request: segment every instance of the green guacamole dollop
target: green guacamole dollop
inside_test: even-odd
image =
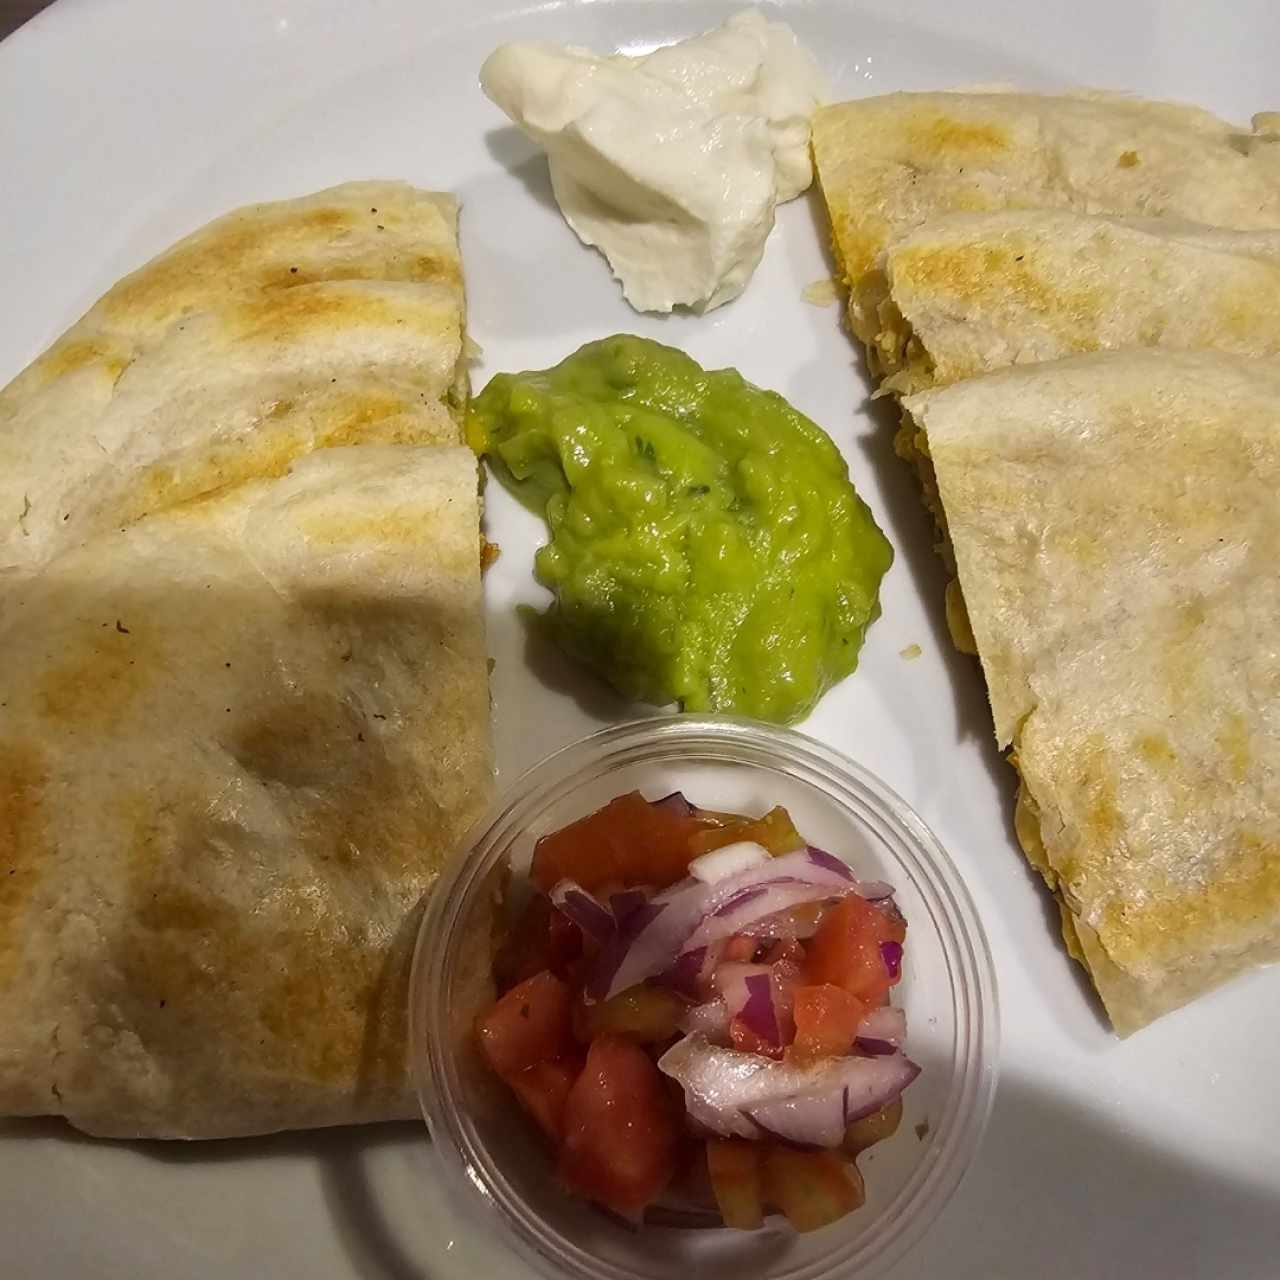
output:
[[[682,352],[641,337],[619,335],[588,344],[549,370],[495,376],[471,405],[468,436],[476,451],[488,455],[500,479],[526,506],[546,518],[551,540],[535,553],[535,576],[556,595],[545,619],[560,645],[632,699],[788,722],[806,715],[829,686],[854,671],[867,626],[879,614],[878,587],[892,560],[892,549],[852,486],[844,460],[827,434],[776,394],[756,388],[731,369],[707,371]]]

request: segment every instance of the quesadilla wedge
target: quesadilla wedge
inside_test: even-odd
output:
[[[1025,93],[894,93],[820,108],[813,120],[815,166],[832,222],[835,249],[850,290],[849,313],[853,332],[869,347],[872,372],[879,375],[881,334],[892,348],[895,325],[879,257],[892,241],[933,218],[946,213],[1055,208],[1090,214],[1176,218],[1229,229],[1280,229],[1280,134],[1270,113],[1255,117],[1255,131],[1240,129],[1194,107],[1089,91],[1055,97]]]
[[[1184,350],[1213,349],[1249,355],[1280,355],[1280,230],[1248,232],[1225,230],[1165,219],[1120,219],[1053,210],[1021,210],[936,217],[891,243],[880,261],[899,328],[896,343],[883,331],[879,343],[887,389],[906,393],[1011,366],[1096,351],[1148,346]]]
[[[295,462],[288,473],[164,511],[54,557],[40,573],[5,580],[0,607],[0,1114],[60,1114],[89,1133],[126,1137],[211,1137],[406,1117],[416,1111],[406,1067],[407,976],[420,896],[486,800],[490,782],[487,673],[480,592],[476,460],[466,447],[369,446],[323,450]]]
[[[1118,219],[1054,210],[1008,210],[984,214],[954,214],[935,218],[893,242],[880,259],[891,303],[881,310],[892,322],[878,334],[877,349],[885,375],[882,390],[909,393],[999,369],[1094,351],[1146,347],[1180,350],[1213,349],[1249,355],[1280,355],[1280,231],[1234,232],[1163,219]],[[925,501],[942,532],[941,551],[951,570],[955,568],[946,541],[947,515],[938,498],[925,432],[905,409],[895,441],[897,453],[916,467]],[[947,617],[954,641],[963,651],[974,651],[961,596],[954,585],[948,590]]]
[[[988,684],[998,743],[1012,748],[1022,781],[1018,828],[1026,852],[1059,898],[1067,943],[1090,973],[1117,1030],[1126,1034],[1251,966],[1280,958],[1280,652],[1274,640],[1280,609],[1280,360],[1207,353],[1134,351],[1098,354],[1003,371],[910,396],[905,407],[926,430],[972,628]]]
[[[298,199],[247,207],[212,222],[123,280],[0,394],[0,573],[43,564],[60,549],[139,518],[244,480],[284,473],[293,459],[317,447],[370,443],[460,443],[467,384],[463,345],[464,304],[454,197],[391,182],[353,182]]]

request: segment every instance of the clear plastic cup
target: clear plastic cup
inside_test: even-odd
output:
[[[418,940],[411,989],[411,1037],[417,1087],[441,1172],[478,1229],[499,1232],[515,1253],[548,1276],[589,1280],[742,1280],[816,1280],[826,1276],[879,1276],[927,1229],[956,1188],[979,1147],[994,1093],[998,1046],[997,993],[989,950],[969,895],[947,854],[919,817],[882,782],[838,753],[793,731],[728,717],[669,716],[611,727],[549,757],[515,783],[448,867],[432,894]],[[629,1229],[556,1185],[550,1154],[511,1096],[480,1059],[471,1026],[483,1002],[493,917],[509,870],[513,887],[522,883],[536,840],[635,788],[652,800],[677,789],[704,808],[760,814],[778,803],[787,808],[805,839],[846,859],[860,878],[891,882],[909,927],[901,981],[893,993],[908,1018],[908,1053],[924,1070],[904,1095],[904,1119],[896,1135],[859,1157],[868,1195],[864,1207],[824,1229],[800,1235],[773,1218],[759,1232],[665,1226]]]

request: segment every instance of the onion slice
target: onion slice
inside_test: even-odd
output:
[[[565,879],[558,882],[552,889],[549,896],[552,904],[566,916],[587,936],[602,944],[613,938],[617,928],[614,914],[573,880]]]
[[[682,818],[693,817],[696,812],[695,808],[680,791],[675,791],[655,801],[650,802],[653,809],[667,812]]]
[[[865,885],[824,864],[824,858],[807,849],[768,859],[708,885],[691,876],[658,894],[631,914],[603,948],[596,971],[587,987],[588,999],[606,999],[628,987],[669,970],[682,953],[708,946],[743,930],[763,918],[778,915],[806,903],[834,898],[850,893],[887,891],[887,886]]]
[[[609,999],[621,991],[669,969],[686,948],[685,943],[703,914],[707,887],[695,881],[685,880],[656,895],[628,916],[625,924],[602,949],[596,969],[585,989],[589,999]]]
[[[682,1085],[688,1111],[713,1132],[743,1135],[742,1115],[786,1141],[815,1146],[834,1146],[841,1140],[847,1124],[892,1102],[918,1076],[920,1068],[900,1053],[875,1058],[846,1057],[800,1066],[712,1045],[696,1033],[679,1040],[658,1062],[659,1069]]]
[[[761,922],[783,917],[797,907],[815,902],[824,902],[836,895],[830,886],[804,883],[789,877],[783,877],[770,883],[748,886],[738,890],[715,910],[705,915],[684,945],[695,948],[740,933],[756,933]],[[776,936],[770,926],[763,931],[769,936]]]
[[[722,943],[682,953],[672,966],[654,977],[654,981],[696,1002],[705,998],[712,983],[712,976],[723,950]]]
[[[885,1006],[871,1010],[859,1025],[856,1032],[855,1046],[865,1053],[880,1056],[894,1053],[904,1044],[906,1036],[906,1016],[901,1009]]]
[[[703,1036],[709,1042],[716,1045],[727,1046],[731,1043],[729,1030],[730,1016],[726,1003],[722,997],[716,998],[689,1008],[682,1017],[679,1028],[686,1034],[695,1034]]]
[[[714,885],[721,881],[772,861],[771,854],[762,846],[752,841],[740,841],[719,848],[692,860],[688,867],[689,875],[707,885]]]
[[[610,895],[609,907],[615,919],[620,927],[624,925],[631,914],[647,904],[653,891],[637,887],[625,889]]]

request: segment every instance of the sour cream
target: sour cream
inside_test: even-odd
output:
[[[828,89],[814,58],[786,25],[747,10],[719,28],[639,57],[599,56],[585,49],[537,42],[501,45],[484,63],[479,79],[486,94],[528,135],[547,151],[554,193],[564,217],[582,241],[603,251],[629,302],[640,311],[668,312],[680,304],[705,312],[741,294],[761,258],[777,204],[800,195],[811,184],[810,117]]]

